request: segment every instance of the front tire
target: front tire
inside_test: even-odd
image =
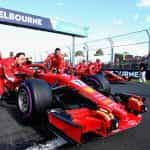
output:
[[[52,104],[52,91],[50,87],[45,81],[38,79],[28,79],[30,80],[26,80],[22,83],[21,84],[18,91],[17,102],[18,109],[20,114],[22,118],[26,120],[27,119],[31,118],[35,115],[37,114],[41,114],[45,113],[48,108],[51,108]]]

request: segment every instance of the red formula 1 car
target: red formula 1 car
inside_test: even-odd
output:
[[[141,122],[142,117],[142,113],[148,110],[144,103],[144,99],[140,97],[135,95],[123,94],[118,93],[110,96],[113,98],[111,98],[99,92],[74,76],[65,74],[60,74],[47,72],[42,66],[39,70],[39,66],[33,65],[30,69],[37,69],[38,67],[38,72],[35,78],[24,78],[20,83],[16,91],[17,95],[17,103],[20,115],[24,120],[34,117],[35,115],[41,117],[41,115],[46,113],[49,125],[55,129],[52,131],[58,131],[64,135],[72,141],[78,143],[82,142],[83,135],[90,133],[94,133],[101,136],[105,137],[122,131],[136,126]]]
[[[105,76],[109,81],[111,83],[126,83],[128,80],[128,78],[123,77],[116,74],[111,71],[105,70],[106,71],[102,71],[104,72]]]
[[[81,64],[77,64],[74,70],[74,72],[78,75],[86,76],[89,75],[94,75],[98,73],[101,73],[99,74],[103,73],[108,81],[111,83],[125,83],[129,80],[128,79],[123,77],[116,74],[111,71],[105,70],[102,71],[102,66],[101,62],[92,62],[88,64],[84,64],[84,66],[81,62]]]

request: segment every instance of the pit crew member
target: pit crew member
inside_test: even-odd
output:
[[[17,77],[16,74],[18,73],[22,73],[20,72],[24,73],[29,76],[33,76],[35,72],[32,71],[27,68],[25,64],[26,64],[26,60],[25,53],[21,52],[20,52],[18,53],[17,53],[15,57],[11,57],[3,59],[2,59],[0,63],[1,67],[0,84],[0,98],[1,98],[5,91],[5,89],[9,89],[6,91],[10,90],[8,91],[14,90],[14,89],[16,86],[22,79]]]
[[[53,53],[49,55],[48,56],[44,62],[44,66],[45,64],[52,72],[63,73],[65,68],[64,56],[63,55],[61,52],[61,49],[60,48],[56,48],[54,53]]]

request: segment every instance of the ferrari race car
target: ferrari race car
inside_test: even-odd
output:
[[[103,71],[105,75],[105,76],[109,81],[111,83],[125,83],[129,80],[125,77],[123,77],[114,73],[111,71],[106,70],[104,71]]]
[[[129,80],[126,78],[116,74],[111,71],[106,70],[102,70],[102,64],[98,63],[97,65],[97,62],[93,62],[92,64],[92,62],[88,64],[77,64],[74,70],[75,74],[79,75],[83,75],[85,76],[90,75],[88,76],[93,75],[100,73],[100,74],[103,73],[107,80],[111,83],[125,83]]]
[[[105,137],[111,135],[136,126],[141,122],[142,117],[142,113],[146,111],[147,107],[144,102],[144,98],[134,95],[125,94],[117,93],[110,96],[106,96],[102,93],[89,86],[85,83],[75,76],[64,74],[60,74],[48,72],[44,69],[42,67],[39,69],[39,66],[34,65],[30,68],[33,69],[38,68],[38,72],[35,78],[31,78],[25,77],[22,73],[18,74],[18,77],[22,78],[22,80],[16,89],[17,97],[17,104],[20,116],[25,120],[29,120],[34,118],[36,116],[47,115],[48,122],[49,126],[53,127],[53,131],[57,131],[65,136],[70,141],[77,143],[81,143],[85,134],[89,133],[93,133]],[[97,81],[102,77],[94,79]]]

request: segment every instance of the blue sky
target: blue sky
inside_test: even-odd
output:
[[[126,33],[147,28],[150,29],[150,0],[0,0],[0,7],[11,9],[42,16],[46,17],[50,17],[57,18],[68,21],[74,23],[84,25],[90,27],[89,38],[84,40],[92,40],[105,37],[119,34]],[[43,40],[37,37],[37,36],[46,38],[51,39],[49,33],[42,33],[38,31],[28,31],[24,29],[15,29],[14,28],[1,25],[0,27],[0,31],[3,32],[2,30],[9,31],[9,30],[14,34],[12,30],[18,35],[14,35],[17,40],[20,39],[20,35],[22,35],[22,43],[24,39],[25,40],[32,40]],[[68,44],[72,41],[70,38],[65,36],[61,36],[62,40],[60,40],[60,45],[64,44]],[[53,34],[52,38],[60,39],[57,34]],[[78,42],[83,41],[79,39]],[[9,33],[6,34],[9,36]],[[31,36],[31,34],[35,34]],[[47,47],[42,47],[45,48]]]
[[[57,17],[67,21],[73,22],[79,24],[85,25],[89,25],[91,30],[97,32],[97,30],[105,33],[106,34],[116,34],[124,32],[128,32],[141,29],[144,28],[149,28],[150,20],[150,0],[124,0],[126,1],[118,0],[0,0],[0,6],[2,7],[16,10],[31,13],[37,15],[45,16],[50,17]]]

